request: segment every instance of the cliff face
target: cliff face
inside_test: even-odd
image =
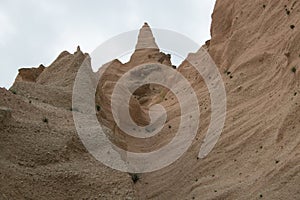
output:
[[[177,69],[192,85],[198,99],[200,112],[200,128],[191,146],[183,156],[171,165],[155,172],[140,174],[137,182],[133,183],[130,175],[113,170],[96,161],[86,150],[77,136],[71,110],[77,112],[72,106],[72,90],[77,71],[84,60],[90,58],[78,48],[74,55],[64,51],[49,67],[33,69],[21,69],[11,91],[0,89],[0,169],[2,177],[0,184],[0,196],[6,199],[32,198],[37,199],[95,198],[104,199],[272,199],[298,199],[300,183],[300,91],[299,87],[300,35],[299,27],[300,3],[292,0],[274,1],[217,0],[212,19],[211,33],[212,37],[203,47],[207,49],[218,67],[225,85],[227,97],[227,115],[224,129],[213,151],[205,159],[197,159],[201,143],[209,126],[211,114],[211,103],[208,90],[203,80],[187,59]],[[130,151],[139,152],[153,151],[170,142],[180,122],[180,109],[178,100],[167,88],[153,84],[148,84],[135,91],[130,101],[130,114],[137,124],[145,125],[149,123],[149,107],[156,103],[163,105],[168,114],[167,123],[158,136],[148,139],[146,143],[128,136],[117,127],[112,115],[111,103],[112,93],[117,81],[128,71],[138,65],[150,63],[164,64],[172,68],[170,56],[160,52],[148,25],[144,24],[140,31],[136,48],[129,62],[124,64],[117,60],[108,63],[98,70],[104,72],[98,84],[95,100],[100,109],[96,114],[100,122],[111,129],[111,140],[117,145]],[[142,74],[136,74],[138,79]],[[193,54],[188,58],[193,59]]]
[[[299,69],[300,53],[299,26],[300,6],[298,1],[243,1],[217,0],[212,18],[211,34],[212,38],[207,44],[209,53],[217,64],[226,86],[227,98],[227,114],[225,126],[221,136],[214,150],[203,160],[196,160],[199,145],[195,144],[191,147],[190,151],[175,164],[158,172],[145,175],[144,181],[154,184],[139,184],[140,195],[144,198],[167,198],[171,196],[178,199],[258,199],[262,198],[273,199],[299,199],[300,174],[299,117],[300,108]],[[188,62],[184,62],[178,69],[184,76],[196,78]],[[193,84],[200,99],[205,99],[205,88],[200,80]],[[205,116],[209,117],[206,109],[202,109],[203,123],[198,135],[199,139],[203,137],[203,132],[208,124]]]
[[[297,61],[299,61],[299,20],[297,20],[299,13],[299,2],[287,0],[285,1],[256,1],[248,2],[240,0],[234,2],[225,0],[226,1],[217,1],[213,15],[213,19],[211,29],[211,35],[212,35],[210,51],[219,66],[224,69],[231,67],[232,70],[254,58],[254,56],[276,56],[277,65],[285,62],[286,67],[297,66]],[[273,65],[268,69],[277,67]]]
[[[88,58],[88,54],[84,54],[77,46],[77,50],[72,54],[66,51],[62,52],[56,59],[56,60],[47,67],[41,66],[37,68],[27,69],[20,69],[17,77],[13,85],[10,89],[18,94],[23,96],[31,100],[37,100],[40,102],[48,104],[55,107],[59,107],[67,109],[72,109],[72,94],[73,86],[77,72],[79,68],[85,59]]]
[[[16,78],[15,82],[36,82],[36,81],[39,76],[43,71],[46,68],[42,65],[41,65],[37,68],[30,68],[32,69],[25,68],[19,69],[19,73],[17,77]]]
[[[112,101],[112,94],[116,84],[125,73],[134,68],[140,65],[155,64],[163,64],[171,68],[172,66],[170,59],[170,55],[160,52],[151,31],[149,26],[146,22],[140,30],[135,50],[131,56],[130,61],[124,64],[117,60],[112,61],[105,66],[105,70],[102,68],[99,69],[104,71],[97,87],[96,103],[102,108],[98,114],[99,121],[100,121],[106,126],[113,130],[113,134],[112,138],[117,145],[128,148],[133,151],[143,151],[148,150],[161,143],[154,139],[150,139],[147,145],[138,139],[135,139],[126,135],[117,125],[113,117],[111,105]],[[164,100],[161,96],[166,94],[168,90],[159,85],[151,84],[146,84],[134,91],[132,98],[131,97],[129,108],[131,116],[138,125],[144,126],[149,124],[150,120],[148,112],[149,112],[149,107],[156,101],[162,102]],[[134,78],[138,79],[142,77],[141,73],[137,73]],[[124,99],[121,99],[120,104],[125,104]],[[147,72],[145,71],[144,79],[147,79]]]

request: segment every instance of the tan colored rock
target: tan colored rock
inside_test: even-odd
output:
[[[41,65],[37,68],[23,68],[19,69],[19,73],[18,76],[17,76],[15,81],[18,82],[36,82],[36,81],[40,74],[44,71],[45,67],[46,66]]]
[[[5,107],[0,107],[0,124],[3,124],[9,121],[10,121],[11,117],[12,119],[11,110],[9,108]]]
[[[199,129],[195,139],[186,153],[172,165],[151,173],[140,174],[140,179],[133,187],[130,175],[113,170],[96,161],[92,156],[87,153],[76,133],[71,112],[68,108],[71,104],[71,93],[76,71],[85,54],[78,51],[74,54],[64,52],[46,69],[40,74],[35,82],[18,81],[14,85],[17,89],[17,95],[0,88],[0,105],[6,107],[0,111],[0,119],[9,119],[11,114],[5,109],[12,108],[15,122],[4,129],[0,126],[0,156],[1,166],[0,194],[5,199],[21,199],[25,197],[33,199],[85,199],[89,198],[118,199],[238,199],[299,199],[300,167],[300,146],[299,67],[299,14],[300,4],[292,1],[273,1],[217,0],[212,19],[211,40],[204,45],[218,66],[227,91],[227,115],[224,129],[220,138],[212,152],[205,159],[197,159],[198,153],[211,119],[210,95],[202,78],[186,59],[177,70],[190,82],[197,96],[201,113]],[[168,114],[166,125],[158,135],[145,141],[128,136],[117,127],[111,112],[111,95],[116,82],[129,70],[139,65],[150,63],[162,63],[171,67],[169,56],[159,51],[148,25],[144,25],[137,47],[150,43],[153,48],[147,49],[140,49],[134,52],[129,62],[124,64],[115,59],[101,68],[103,75],[98,84],[96,102],[101,107],[98,118],[101,123],[111,129],[110,139],[120,147],[133,152],[150,152],[167,144],[174,136],[180,122],[180,111],[178,102],[172,93],[160,86],[148,85],[136,91],[129,105],[132,117],[137,123],[145,124],[149,121],[148,110],[151,105],[158,103],[164,106]],[[44,117],[48,118],[48,123],[42,122]],[[295,74],[291,69],[296,66]],[[173,77],[167,77],[171,82]],[[186,101],[191,101],[187,96]]]
[[[140,30],[137,43],[135,48],[136,50],[151,49],[159,49],[156,43],[151,30],[148,24],[146,23],[145,22],[143,26]]]
[[[77,50],[74,54],[64,51],[56,58],[54,62],[47,67],[41,66],[35,70],[35,68],[29,69],[21,69],[19,74],[11,89],[17,91],[19,95],[45,103],[60,107],[64,107],[66,109],[72,109],[72,94],[74,82],[79,68],[84,62],[90,66],[90,58],[88,54],[84,54],[78,45]],[[90,69],[90,70],[92,74],[92,69]]]
[[[46,68],[42,74],[38,77],[37,82],[38,84],[55,86],[60,87],[71,89],[73,88],[73,84],[76,76],[76,74],[79,68],[85,59],[88,58],[78,47],[77,51],[73,54],[66,52],[61,53],[58,57],[50,66]]]
[[[291,70],[293,66],[298,66],[300,45],[299,32],[297,28],[291,29],[289,25],[294,24],[298,28],[299,9],[300,4],[290,1],[250,1],[240,0],[236,1],[224,0],[217,0],[212,18],[211,34],[212,38],[206,45],[210,54],[218,66],[226,87],[227,97],[227,115],[224,129],[218,143],[208,157],[201,159],[196,158],[199,148],[198,142],[203,140],[209,121],[210,105],[209,96],[205,95],[205,85],[200,77],[189,63],[185,61],[178,69],[183,75],[191,81],[200,100],[199,104],[201,111],[201,125],[197,139],[190,149],[188,153],[175,164],[159,171],[143,176],[145,182],[149,182],[149,185],[138,186],[139,198],[148,198],[153,199],[157,196],[162,198],[185,199],[255,199],[263,198],[274,199],[299,199],[300,171],[300,151],[299,118],[296,113],[300,112],[299,101],[299,70],[294,74]],[[150,184],[159,180],[164,180],[157,184]],[[286,10],[291,11],[288,16]]]
[[[129,70],[140,65],[143,65],[151,63],[155,63],[164,64],[171,67],[172,65],[170,59],[171,59],[170,55],[160,52],[156,44],[154,39],[150,28],[148,24],[144,24],[140,31],[135,51],[132,55],[130,61],[124,64],[117,60],[113,60],[113,61],[100,68],[101,72],[103,73],[102,77],[99,81],[96,98],[97,104],[99,104],[101,108],[100,114],[102,118],[101,119],[106,126],[111,127],[115,127],[114,119],[113,118],[111,108],[111,96],[115,85],[118,80]],[[156,86],[156,91],[153,90],[153,86],[149,85],[145,85],[137,89],[134,93],[134,97],[131,101],[130,109],[134,119],[139,123],[145,125],[149,122],[149,117],[147,113],[147,109],[142,107],[142,104],[146,104],[150,105],[152,98],[160,92],[163,88]],[[149,46],[152,48],[144,48]]]

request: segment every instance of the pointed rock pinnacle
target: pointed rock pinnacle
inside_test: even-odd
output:
[[[139,32],[138,39],[135,49],[137,50],[142,49],[148,49],[146,48],[155,49],[159,49],[156,43],[155,42],[155,38],[153,36],[151,29],[147,23],[145,22],[143,26],[142,27]]]

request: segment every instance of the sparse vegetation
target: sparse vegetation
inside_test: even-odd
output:
[[[49,122],[48,118],[44,117],[43,120],[44,123],[48,123]]]
[[[294,73],[296,73],[297,70],[296,67],[292,67],[291,71]]]
[[[17,94],[17,91],[13,89],[9,89],[9,92],[10,90],[13,94]]]
[[[288,58],[290,57],[290,52],[286,52],[286,53],[283,54]]]
[[[138,174],[134,173],[129,173],[134,184],[135,183],[140,179],[140,178]]]
[[[101,109],[100,105],[96,105],[96,110],[99,112]]]
[[[227,68],[224,72],[227,76],[229,76],[230,79],[234,78],[233,77],[233,75],[232,77],[230,70],[229,72]]]
[[[79,109],[71,107],[70,110],[70,111],[79,112]]]
[[[293,29],[295,28],[295,25],[290,25],[290,28]]]

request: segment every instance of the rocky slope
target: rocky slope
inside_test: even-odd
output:
[[[298,199],[300,194],[298,189],[300,185],[300,164],[299,105],[299,36],[299,4],[295,1],[245,1],[239,0],[233,2],[229,1],[217,1],[214,11],[211,31],[212,37],[208,49],[223,75],[227,93],[227,114],[225,127],[215,149],[205,159],[200,161],[196,159],[198,146],[196,143],[183,158],[173,165],[160,171],[144,176],[144,184],[139,185],[140,195],[144,198],[167,198],[171,196],[176,199],[290,199]],[[184,64],[178,68],[184,74],[194,75]],[[199,94],[204,93],[199,90]]]
[[[139,179],[135,184],[129,174],[110,169],[94,159],[86,150],[77,136],[72,116],[72,90],[76,74],[83,61],[89,57],[78,48],[74,55],[64,51],[50,66],[33,69],[21,69],[11,90],[1,89],[0,94],[0,199],[7,199],[232,199],[299,199],[300,175],[300,91],[299,87],[300,79],[299,65],[300,57],[299,23],[300,9],[299,2],[290,0],[274,1],[217,0],[212,19],[211,40],[204,46],[217,64],[225,84],[227,96],[227,115],[224,129],[218,143],[205,159],[197,159],[200,146],[210,122],[211,111],[209,94],[202,78],[186,59],[177,69],[189,80],[197,94],[201,113],[200,120],[201,124],[196,137],[188,151],[178,160],[171,165],[158,171],[138,175]],[[163,63],[171,68],[170,56],[160,52],[149,27],[146,23],[141,29],[136,48],[129,62],[124,64],[117,60],[106,64],[104,75],[98,84],[95,102],[101,108],[97,113],[99,121],[111,129],[113,142],[119,146],[132,151],[151,151],[164,145],[172,138],[180,119],[178,101],[168,89],[152,84],[139,88],[134,94],[130,102],[131,115],[138,124],[145,125],[149,122],[148,109],[155,103],[160,103],[168,112],[168,122],[159,136],[141,144],[139,140],[126,136],[116,125],[111,112],[110,104],[113,87],[122,75],[139,64],[151,63]],[[152,47],[144,50],[145,44]]]

